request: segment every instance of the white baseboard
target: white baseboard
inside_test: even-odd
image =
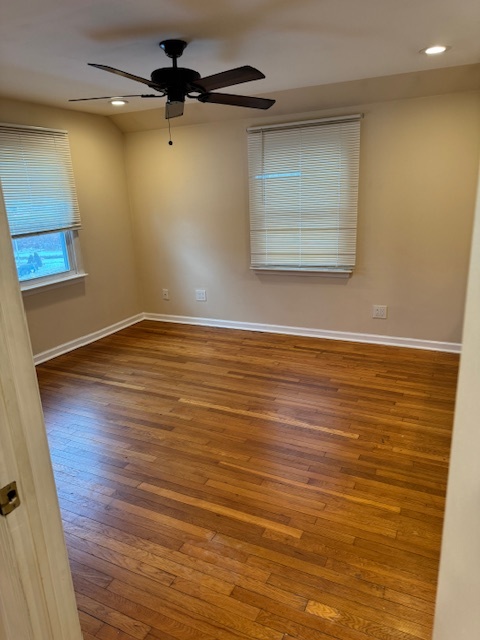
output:
[[[237,329],[241,330],[310,337],[364,343],[456,353],[461,353],[461,343],[455,343],[434,341],[370,334],[355,333],[278,325],[244,322],[207,318],[147,313],[142,313],[119,322],[100,330],[35,355],[34,360],[35,366],[58,356],[98,340],[139,322],[144,320],[202,326]]]
[[[139,314],[134,316],[77,339],[68,342],[53,348],[34,355],[34,360],[35,366],[53,358],[91,343],[139,322],[145,318],[145,314]]]
[[[160,314],[144,313],[144,319],[161,322],[166,322],[233,329],[290,335],[303,336],[336,340],[393,346],[456,353],[461,353],[461,343],[454,343],[370,334],[355,333],[279,325],[275,325],[204,318],[184,316],[179,316]]]

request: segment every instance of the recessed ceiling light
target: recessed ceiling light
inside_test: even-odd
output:
[[[110,104],[114,106],[123,106],[129,102],[122,98],[113,98],[110,100]]]
[[[436,55],[441,54],[445,52],[450,48],[449,46],[441,45],[435,45],[421,50],[420,53],[424,53],[428,55]]]

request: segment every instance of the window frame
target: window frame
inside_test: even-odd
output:
[[[350,278],[356,265],[356,252],[360,147],[360,124],[363,114],[357,113],[313,120],[275,124],[247,128],[248,140],[248,171],[250,210],[250,269],[256,272]],[[315,148],[309,141],[304,152],[303,141],[293,139],[296,130],[304,131],[315,126],[320,133],[328,125],[335,125],[339,133],[336,143],[341,150],[342,158],[338,163],[341,190],[336,190],[340,196],[348,199],[348,206],[338,207],[336,227],[325,229],[333,235],[338,234],[334,244],[317,239],[323,235],[322,219],[315,219],[315,206],[312,214],[312,200],[306,208],[302,202],[290,205],[290,191],[285,185],[268,190],[255,183],[260,179],[288,177],[299,178],[295,189],[303,196],[305,184],[312,174],[303,176],[302,162],[306,153],[311,164]],[[328,264],[326,247],[334,246],[337,253],[346,243],[349,247],[346,264],[341,264],[338,258],[335,264]],[[315,175],[316,184],[309,193],[309,197],[327,194],[328,188],[321,186],[325,178],[321,169]],[[278,142],[279,152],[285,152],[285,164],[281,155],[275,156],[275,135],[284,133],[289,136],[293,151],[283,142]],[[314,235],[320,253],[304,258],[305,248],[314,243]],[[304,236],[306,218],[314,221],[309,227],[310,236]],[[269,251],[277,254],[276,260],[269,261]],[[348,144],[343,143],[343,129],[349,137]],[[345,157],[348,163],[348,171],[344,169],[343,164]],[[300,165],[295,165],[295,154],[298,154]],[[291,205],[291,217],[287,218],[285,211],[289,211]],[[319,147],[324,144],[319,132]],[[299,248],[293,249],[296,241]],[[268,238],[269,232],[274,239]],[[353,151],[349,148],[353,144]]]
[[[28,185],[45,158],[48,164],[53,156],[49,155],[48,144],[55,146],[55,139],[61,139],[59,152],[55,152],[54,165],[61,167],[62,183],[63,187],[58,192],[58,186],[53,184],[51,176],[47,186],[51,187],[47,193],[51,198],[68,196],[66,201],[73,211],[70,215],[71,221],[66,227],[64,215],[56,218],[58,226],[54,225],[45,230],[45,219],[38,211],[34,214],[39,221],[38,231],[30,233],[20,232],[10,236],[12,241],[55,233],[63,233],[70,269],[61,272],[42,276],[30,277],[22,280],[18,277],[20,288],[23,293],[31,293],[49,287],[54,287],[69,283],[84,278],[87,274],[84,269],[78,232],[81,226],[77,197],[70,152],[70,145],[67,131],[63,130],[8,123],[0,123],[0,134],[6,130],[6,151],[3,159],[7,164],[10,157],[15,162],[26,148],[27,157],[24,170],[9,172],[4,173],[3,183],[8,183],[11,179],[12,183],[24,181]],[[27,136],[40,138],[45,134],[45,147],[37,143],[35,149],[39,156],[38,164],[31,164],[33,173],[29,173],[28,165],[29,161],[28,155],[31,151]],[[12,152],[8,149],[9,137],[9,130],[13,131],[10,141],[11,148],[14,147],[13,140],[15,132],[19,132],[20,142],[19,148]],[[11,187],[16,195],[22,191],[17,187]],[[8,220],[8,211],[7,204],[8,198],[4,197],[6,211]],[[25,141],[21,140],[22,131],[27,135]],[[48,209],[44,213],[49,216]],[[27,203],[32,201],[27,199]]]

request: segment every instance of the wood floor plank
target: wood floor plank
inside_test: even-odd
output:
[[[95,637],[101,640],[134,640],[133,636],[130,635],[121,630],[111,626],[105,623],[97,633]],[[148,638],[148,636],[145,637]]]
[[[231,578],[225,572],[206,565],[202,565],[200,561],[193,562],[189,557],[169,549],[163,549],[158,545],[136,544],[135,540],[125,542],[120,539],[112,537],[115,533],[112,528],[98,528],[94,526],[87,529],[85,519],[80,526],[65,522],[65,531],[85,540],[89,541],[128,557],[177,577],[183,577],[198,583],[207,585],[212,589],[220,593],[229,594],[233,588],[234,580],[230,582],[222,578]]]
[[[288,578],[273,574],[269,579],[269,584],[276,585],[283,589],[299,594],[308,599],[319,602],[330,596],[337,596],[340,602],[348,605],[349,601],[366,606],[367,618],[387,620],[388,615],[396,616],[398,620],[407,619],[425,627],[432,626],[432,616],[423,611],[414,610],[397,603],[389,602],[385,597],[385,590],[378,590],[375,598],[372,593],[368,594],[350,587],[346,587],[327,580],[313,580],[304,575],[301,582],[294,580],[292,576]],[[330,601],[330,606],[338,606],[338,602],[334,603]]]
[[[272,521],[235,510],[228,507],[224,507],[213,502],[192,498],[186,495],[177,493],[146,483],[141,483],[140,489],[189,504],[217,514],[222,514],[247,523],[254,524],[263,528],[275,530],[295,538],[300,538],[302,534],[301,530],[283,525]]]
[[[79,611],[79,618],[80,622],[84,635],[87,634],[91,635],[93,638],[96,634],[104,624],[102,621],[97,619],[82,611]]]
[[[148,625],[144,624],[137,619],[135,613],[133,617],[124,614],[115,607],[106,606],[96,598],[90,597],[81,592],[78,579],[75,580],[76,592],[76,597],[79,610],[99,619],[104,620],[112,626],[127,633],[137,640],[144,640],[150,629]]]
[[[84,638],[102,640],[428,640],[431,636],[459,356],[453,354],[289,336],[145,321],[36,367]]]
[[[362,630],[374,626],[378,626],[378,632],[387,638],[389,634],[394,637],[400,633],[405,633],[417,638],[427,640],[430,634],[428,624],[432,622],[425,617],[425,626],[409,619],[400,618],[385,611],[381,612],[374,608],[361,605],[353,601],[329,594],[322,594],[322,603],[312,599],[307,603],[306,612],[328,618],[333,613],[333,619],[338,620],[343,619],[343,623],[347,626]],[[324,612],[328,611],[327,617]]]
[[[209,622],[219,623],[251,638],[255,638],[259,640],[282,640],[283,634],[253,622],[235,613],[228,612],[203,600],[184,594],[178,594],[174,590],[159,592],[158,596],[118,581],[114,581],[108,589],[135,602],[144,603],[151,608],[160,610],[164,603],[172,604],[176,607],[185,608]]]

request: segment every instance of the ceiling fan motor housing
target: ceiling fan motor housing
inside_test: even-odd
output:
[[[185,68],[176,68],[168,67],[154,70],[151,75],[151,79],[154,84],[158,86],[164,87],[170,101],[184,101],[186,94],[190,92],[199,91],[201,90],[195,87],[195,81],[201,77],[197,71]]]

